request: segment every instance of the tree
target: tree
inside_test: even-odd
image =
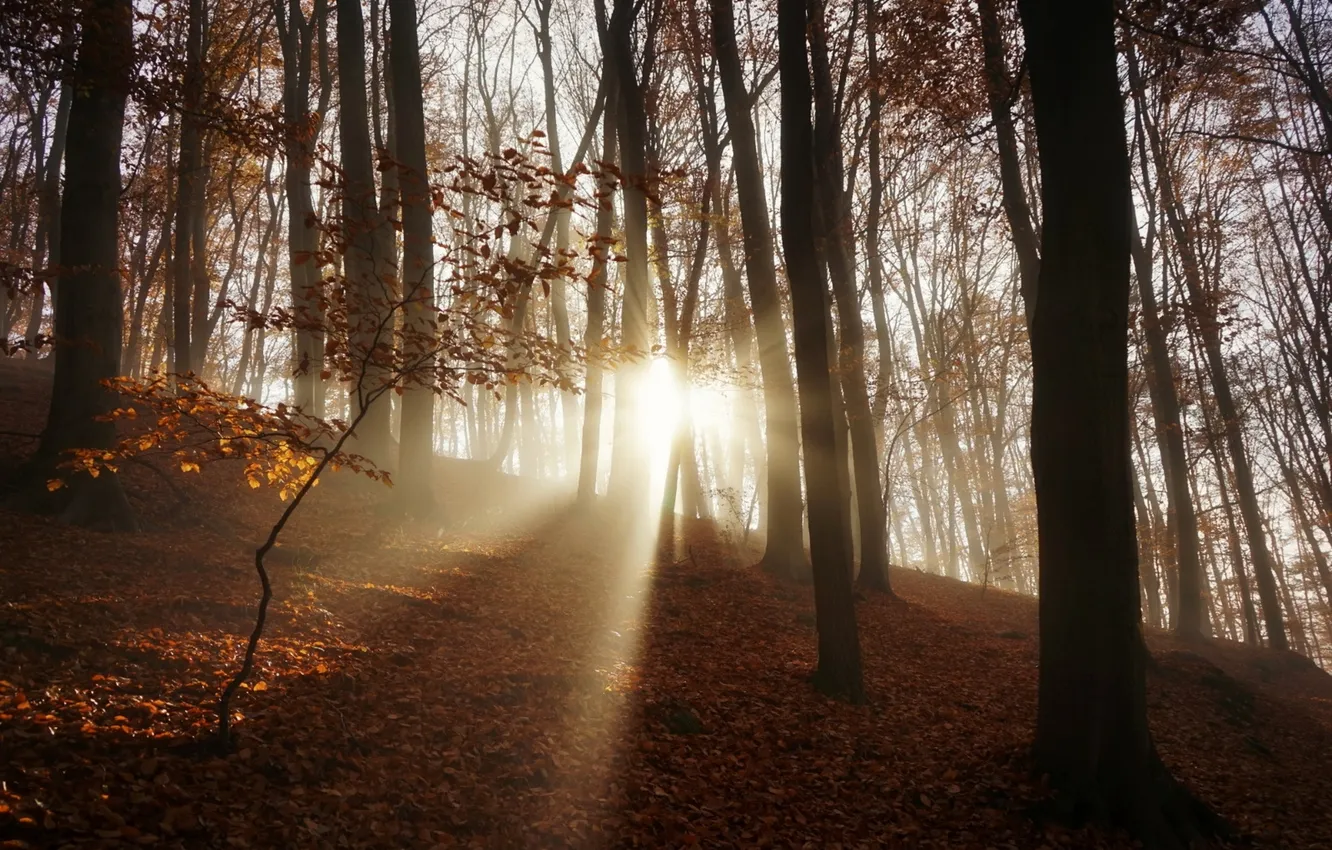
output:
[[[285,177],[288,211],[288,264],[293,308],[299,319],[293,348],[294,402],[315,417],[323,414],[322,368],[324,344],[318,329],[323,325],[321,274],[316,258],[318,242],[310,183],[315,137],[325,110],[329,81],[325,75],[321,80],[321,109],[311,113],[310,100],[313,53],[316,36],[323,42],[327,15],[327,0],[317,0],[308,19],[299,0],[273,0],[282,52]]]
[[[1243,421],[1236,403],[1222,346],[1222,324],[1215,293],[1207,291],[1203,268],[1195,244],[1196,234],[1182,207],[1160,129],[1147,112],[1138,106],[1149,149],[1155,161],[1157,181],[1165,220],[1174,240],[1191,310],[1191,329],[1195,329],[1201,340],[1214,397],[1222,419],[1226,442],[1235,470],[1235,487],[1255,570],[1268,640],[1273,647],[1285,650],[1287,642],[1277,584],[1258,502],[1252,467],[1243,434]],[[1140,104],[1143,84],[1136,54],[1131,48],[1127,53],[1130,85]],[[1184,579],[1181,575],[1181,595],[1185,594]],[[1191,587],[1202,583],[1194,580]]]
[[[842,148],[842,114],[845,104],[838,103],[830,66],[825,3],[812,6],[811,42],[815,109],[814,142],[817,183],[816,220],[839,319],[837,367],[845,403],[847,426],[851,440],[851,459],[855,477],[855,495],[860,541],[860,584],[876,590],[889,591],[886,517],[879,475],[878,450],[865,370],[866,352],[864,326],[855,278],[850,193],[846,190]]]
[[[637,7],[633,0],[616,0],[607,28],[607,74],[615,77],[619,100],[616,112],[623,194],[623,221],[626,262],[621,325],[621,344],[640,358],[621,365],[616,376],[616,404],[609,490],[628,504],[641,505],[647,458],[642,441],[638,416],[643,372],[646,364],[640,360],[650,349],[650,333],[648,325],[648,242],[646,134],[647,130],[642,87],[637,75],[632,33]]]
[[[1127,365],[1131,190],[1115,52],[1114,4],[1108,0],[1076,5],[1050,0],[1023,0],[1019,6],[1027,47],[1042,181],[1043,256],[1031,328],[1033,367],[1032,444],[1040,546],[1040,670],[1035,755],[1036,770],[1049,775],[1062,813],[1105,820],[1125,826],[1153,848],[1183,848],[1218,831],[1216,819],[1175,781],[1158,756],[1147,722],[1145,645],[1142,637],[1130,458]]]
[[[354,415],[365,409],[366,395],[382,375],[383,348],[392,329],[386,307],[393,300],[391,281],[384,280],[381,256],[391,250],[392,230],[377,206],[366,96],[364,25],[359,2],[346,2],[338,5],[338,68],[340,88],[340,139],[344,179],[343,208],[344,271],[350,303],[349,320],[354,327],[353,354],[366,365],[353,390]],[[368,411],[361,421],[357,445],[358,452],[382,465],[388,460],[390,445],[389,405],[381,404]]]
[[[434,344],[426,344],[434,318],[434,250],[431,221],[431,197],[426,161],[423,95],[415,0],[389,0],[391,85],[395,109],[396,141],[400,160],[397,164],[402,215],[403,253],[401,276],[406,307],[403,319],[410,331],[404,356],[414,362],[413,374],[429,374],[436,355]],[[399,447],[398,488],[401,503],[409,514],[426,517],[436,509],[432,481],[433,472],[434,392],[432,383],[416,383],[403,391]]]
[[[829,295],[819,268],[820,258],[815,238],[815,179],[814,136],[809,114],[813,100],[806,45],[808,19],[806,0],[780,0],[778,11],[779,62],[781,87],[782,235],[793,302],[795,350],[809,517],[810,540],[819,646],[815,683],[822,691],[860,701],[864,699],[858,634],[853,599],[850,539],[846,531],[848,496],[836,444],[834,386],[831,374],[829,331],[831,321]]]
[[[203,365],[195,362],[191,338],[192,252],[198,256],[207,247],[194,239],[200,229],[196,226],[206,214],[203,208],[205,169],[203,161],[200,112],[203,96],[203,46],[204,10],[202,0],[190,0],[187,15],[186,64],[184,79],[184,96],[180,117],[181,128],[177,164],[177,176],[170,288],[167,295],[172,301],[172,371],[184,375]]]
[[[728,123],[731,129],[736,187],[742,222],[746,275],[755,322],[764,401],[767,439],[767,542],[761,565],[771,573],[791,577],[803,575],[807,566],[802,541],[798,441],[795,397],[774,262],[775,252],[749,93],[744,84],[736,41],[733,0],[712,0],[713,37]]]
[[[68,450],[110,448],[115,438],[115,424],[102,418],[116,407],[116,394],[103,383],[119,374],[123,310],[121,295],[119,237],[120,160],[125,110],[133,58],[130,0],[94,0],[80,18],[81,35],[75,67],[65,154],[65,194],[74,202],[62,204],[60,219],[62,259],[54,334],[58,346],[50,410],[31,472],[35,485],[44,486]],[[69,522],[130,530],[136,526],[114,469],[94,476],[87,473],[73,477],[66,496],[57,491],[54,501]]]

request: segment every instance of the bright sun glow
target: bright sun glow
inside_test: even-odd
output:
[[[648,447],[651,472],[649,486],[654,505],[658,504],[663,491],[672,442],[686,414],[697,435],[707,432],[728,433],[730,429],[730,406],[727,394],[717,388],[706,386],[691,386],[685,391],[681,386],[672,359],[661,357],[653,360],[647,374],[640,403],[640,420]]]
[[[653,359],[648,372],[640,402],[640,417],[648,447],[650,468],[649,492],[654,504],[658,504],[663,491],[671,446],[675,431],[682,415],[683,399],[672,362],[664,358]]]

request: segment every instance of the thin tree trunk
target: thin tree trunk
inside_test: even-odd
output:
[[[431,231],[431,203],[426,162],[424,112],[415,0],[389,0],[390,24],[390,65],[399,161],[403,243],[402,282],[406,304],[404,314],[404,356],[414,372],[402,397],[397,486],[402,505],[408,513],[418,516],[432,515],[436,507],[433,486],[434,371],[436,340],[431,329],[434,310],[434,261]]]
[[[317,233],[313,225],[315,216],[310,185],[317,116],[311,115],[309,97],[311,86],[313,44],[316,28],[323,28],[327,9],[326,0],[316,0],[312,17],[307,19],[299,0],[274,0],[283,57],[283,115],[285,126],[285,180],[288,210],[289,271],[293,311],[296,320],[291,367],[295,405],[311,415],[322,415],[323,396],[321,375],[323,352],[320,274],[316,259]],[[326,79],[320,82],[326,89],[330,82]]]
[[[1222,350],[1216,303],[1206,292],[1191,233],[1174,189],[1174,181],[1158,128],[1150,115],[1139,108],[1140,113],[1155,163],[1163,210],[1175,241],[1197,331],[1200,337],[1235,474],[1235,486],[1257,579],[1259,594],[1269,641],[1274,648],[1288,648],[1277,585],[1273,573],[1271,556],[1267,546],[1251,468],[1244,442],[1241,419],[1232,392]],[[1143,87],[1136,54],[1131,48],[1127,52],[1130,86],[1136,98],[1141,99]]]
[[[645,494],[647,453],[641,436],[640,403],[642,379],[647,367],[646,357],[650,354],[648,248],[647,172],[646,149],[646,117],[642,90],[638,81],[631,34],[636,11],[634,0],[616,0],[607,31],[608,73],[616,78],[620,104],[617,111],[624,214],[624,234],[626,262],[621,325],[621,345],[637,356],[619,367],[616,373],[614,431],[609,490],[623,505],[640,505]]]
[[[1040,248],[1039,239],[1025,189],[1011,109],[1017,91],[1008,74],[1002,28],[1000,24],[995,0],[977,0],[988,106],[995,129],[999,158],[1001,195],[1018,259],[1021,295],[1026,319],[1029,326],[1034,311],[1040,267]]]
[[[807,568],[803,548],[798,439],[795,396],[774,262],[775,251],[749,95],[745,88],[736,39],[732,0],[712,0],[713,37],[728,123],[731,129],[733,161],[743,232],[746,274],[755,321],[764,399],[767,446],[767,544],[761,564],[768,572],[789,577],[801,576]]]
[[[849,214],[849,199],[845,196],[840,121],[828,57],[826,22],[823,18],[823,2],[813,0],[811,38],[815,109],[814,154],[818,193],[815,219],[822,225],[823,250],[837,309],[840,329],[837,362],[851,444],[860,546],[860,584],[881,591],[889,591],[886,513],[883,502],[877,443],[864,366],[866,353],[864,329],[850,249],[853,223]]]
[[[380,277],[391,234],[377,204],[366,94],[364,22],[359,1],[338,4],[338,69],[340,89],[340,144],[345,184],[342,197],[344,254],[344,268],[352,333],[351,418],[360,421],[354,450],[384,468],[390,461],[389,405],[385,398],[372,405],[372,394],[382,393],[388,376],[384,364],[388,359],[385,348],[391,345],[394,295],[391,283]]]
[[[613,243],[614,216],[613,191],[616,178],[608,171],[602,171],[599,178],[595,241],[592,248],[593,264],[588,280],[587,321],[584,338],[584,347],[587,353],[587,368],[578,483],[578,500],[588,505],[596,494],[601,440],[603,401],[603,361],[602,342],[605,335],[606,291],[608,276],[608,259]],[[614,80],[609,79],[603,125],[602,159],[606,162],[615,162],[618,153],[615,128],[618,122],[618,97]]]
[[[812,96],[805,39],[808,21],[806,0],[778,0],[779,65],[781,86],[782,240],[791,288],[805,477],[809,495],[809,523],[818,637],[818,665],[814,681],[821,690],[859,702],[864,698],[860,652],[852,586],[851,557],[844,513],[846,508],[845,475],[837,462],[835,388],[829,356],[830,302],[819,271],[821,260],[815,238],[815,182],[814,133],[809,119]]]

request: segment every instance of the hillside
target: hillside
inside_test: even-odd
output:
[[[126,473],[146,530],[130,536],[88,532],[6,509],[0,517],[0,839],[15,847],[893,847],[952,848],[1131,847],[1124,837],[1039,824],[1027,815],[1044,794],[1024,762],[1036,707],[1035,601],[900,569],[891,576],[900,599],[872,596],[857,605],[871,704],[857,707],[819,697],[804,680],[815,658],[811,590],[776,582],[750,566],[753,555],[696,523],[660,546],[608,515],[574,515],[553,495],[457,529],[388,526],[373,517],[378,493],[334,480],[320,490],[273,561],[277,596],[255,684],[237,700],[239,751],[220,757],[199,745],[214,722],[213,705],[251,623],[257,591],[248,551],[280,504],[271,492],[244,489],[222,466],[188,478],[135,467]],[[1192,650],[1152,635],[1151,718],[1165,761],[1259,848],[1332,847],[1332,679],[1299,657],[1220,643]],[[13,368],[0,374],[0,432],[31,432],[40,425],[40,378]],[[24,440],[0,437],[0,468],[10,468]]]

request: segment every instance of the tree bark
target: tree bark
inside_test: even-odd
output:
[[[630,508],[641,505],[646,496],[647,453],[641,437],[640,404],[641,386],[650,355],[648,245],[646,122],[642,89],[638,79],[631,33],[636,10],[634,0],[616,0],[607,29],[609,72],[614,76],[619,97],[617,114],[623,196],[626,265],[621,317],[621,345],[633,354],[633,359],[618,366],[615,383],[615,415],[609,491]]]
[[[123,317],[119,241],[120,158],[126,100],[133,63],[132,14],[130,0],[96,0],[83,11],[65,158],[65,191],[79,202],[63,204],[59,223],[63,254],[55,319],[56,355],[49,417],[29,473],[41,508],[60,510],[67,521],[81,525],[133,531],[135,522],[115,471],[105,470],[95,477],[84,474],[71,475],[70,486],[47,498],[46,479],[64,474],[57,468],[69,449],[110,449],[116,442],[115,423],[98,418],[118,407],[118,395],[102,383],[119,375]]]
[[[424,517],[433,514],[436,506],[433,485],[433,453],[435,357],[437,343],[432,330],[434,307],[434,263],[430,196],[425,148],[425,126],[415,0],[389,0],[390,26],[390,68],[399,161],[397,165],[402,215],[403,253],[401,276],[405,303],[403,353],[411,374],[402,397],[397,486],[400,502],[408,514]]]
[[[761,565],[771,573],[791,578],[803,576],[808,569],[803,546],[798,439],[795,395],[774,262],[775,251],[749,94],[745,88],[736,39],[732,0],[712,0],[713,40],[732,143],[733,164],[743,230],[746,275],[755,322],[764,399],[767,445],[767,542]]]
[[[808,490],[810,541],[818,635],[818,664],[814,682],[822,691],[860,702],[864,699],[859,642],[853,596],[850,552],[844,512],[847,502],[844,473],[839,469],[836,446],[835,391],[829,355],[830,302],[819,269],[821,259],[815,239],[815,150],[810,114],[812,95],[805,38],[808,21],[806,0],[778,0],[779,71],[781,87],[782,240],[791,288],[805,477]]]
[[[338,69],[340,89],[340,141],[344,181],[342,205],[345,274],[349,304],[349,320],[353,328],[351,340],[352,380],[351,391],[352,419],[360,419],[354,450],[384,468],[390,461],[389,405],[386,400],[374,401],[385,392],[387,346],[392,345],[393,293],[389,283],[381,277],[383,252],[392,236],[377,204],[366,92],[364,23],[359,1],[338,4]]]
[[[1011,107],[1017,90],[1009,78],[1003,34],[995,0],[977,0],[988,106],[995,129],[999,158],[1001,196],[1018,259],[1021,297],[1028,326],[1032,320],[1040,269],[1040,242],[1026,194]]]
[[[1113,3],[1107,0],[1072,5],[1053,0],[1019,0],[1025,34],[1039,148],[1044,220],[1042,269],[1031,329],[1033,365],[1032,448],[1040,544],[1040,659],[1038,713],[1034,753],[1037,771],[1048,775],[1063,813],[1106,820],[1126,827],[1152,848],[1183,848],[1215,828],[1213,817],[1174,781],[1157,754],[1147,722],[1145,667],[1147,655],[1140,629],[1140,600],[1132,495],[1127,366],[1131,188],[1116,63]]]
[[[286,157],[285,178],[288,209],[289,272],[293,312],[296,318],[292,363],[295,405],[312,415],[322,415],[323,311],[320,305],[320,274],[316,259],[317,233],[313,225],[315,217],[310,184],[315,136],[321,116],[311,113],[309,99],[315,29],[322,26],[327,7],[326,0],[316,0],[312,18],[307,19],[299,0],[274,0],[283,58],[283,116],[285,127],[284,153]]]
[[[886,516],[879,473],[878,448],[865,371],[865,334],[851,253],[852,227],[841,149],[842,128],[828,57],[826,22],[823,17],[824,4],[818,0],[811,0],[811,41],[815,109],[814,152],[818,192],[816,211],[821,228],[822,246],[838,314],[840,333],[837,348],[837,364],[850,439],[860,544],[860,583],[880,591],[889,590]]]

